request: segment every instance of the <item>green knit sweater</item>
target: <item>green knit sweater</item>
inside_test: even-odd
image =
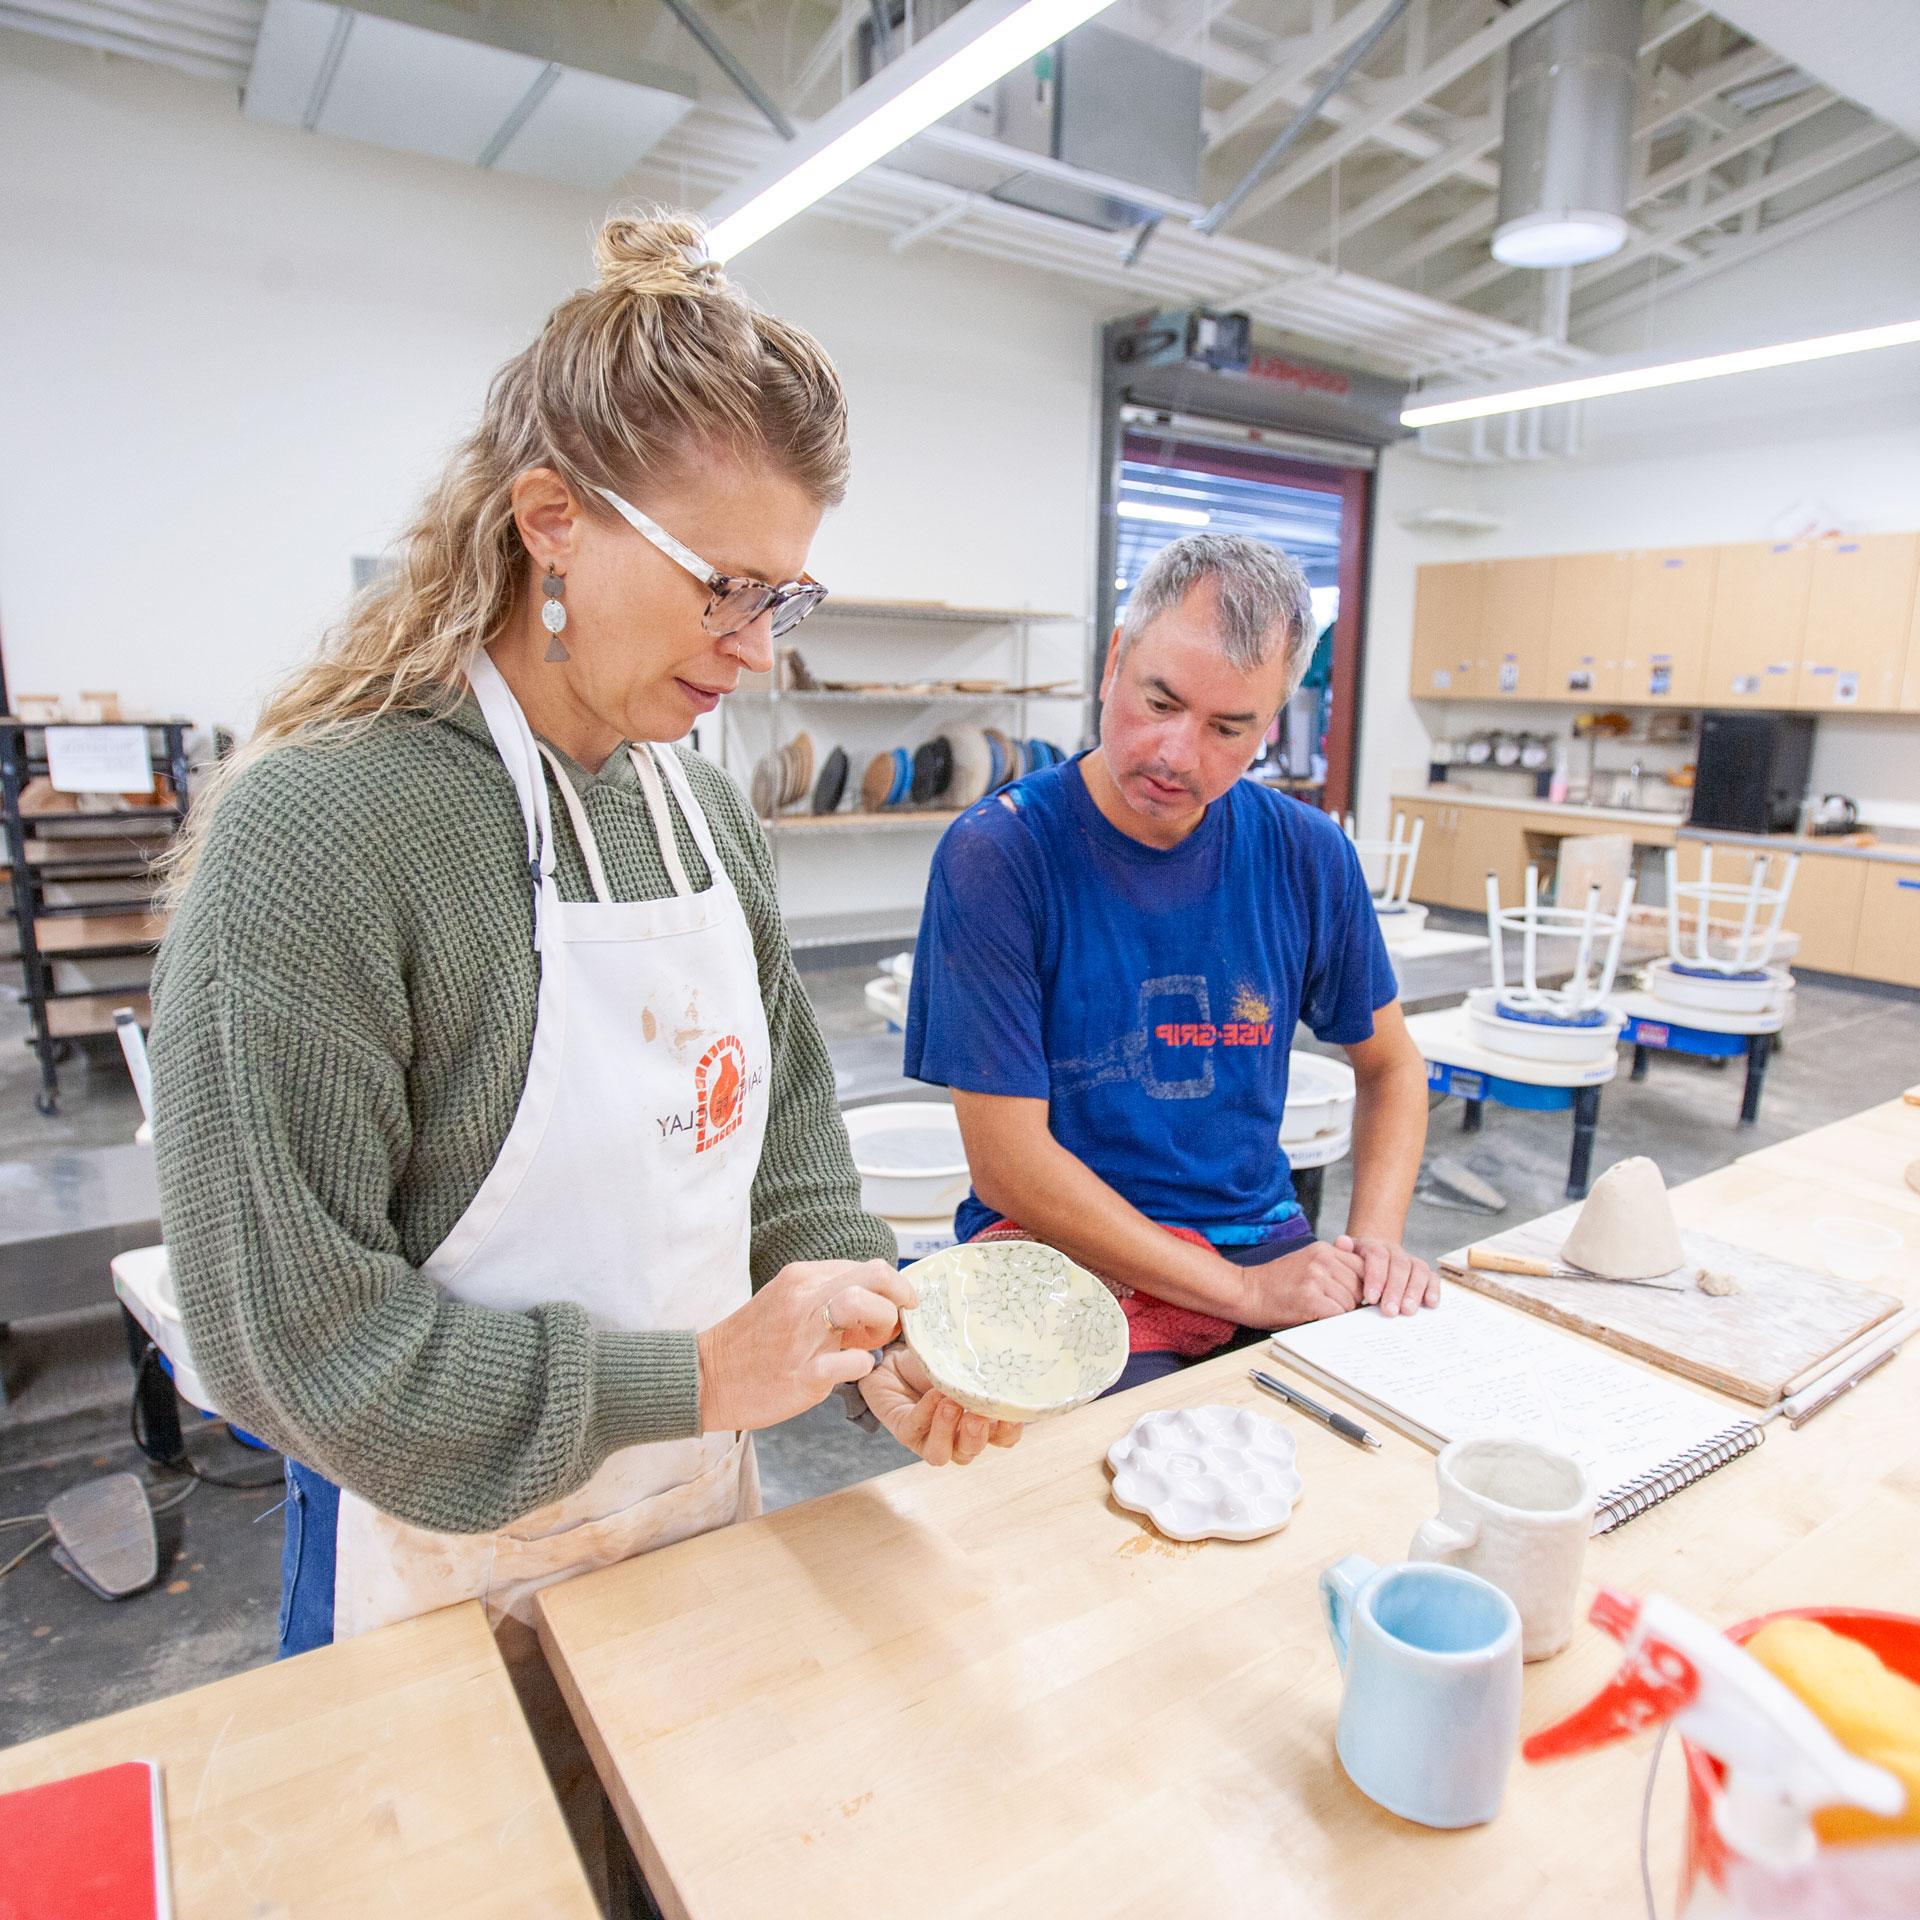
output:
[[[447,1531],[487,1531],[581,1486],[614,1449],[697,1432],[699,1385],[695,1330],[600,1331],[568,1303],[514,1313],[454,1301],[419,1270],[473,1198],[507,1138],[530,1058],[538,982],[522,821],[511,779],[471,698],[448,720],[395,715],[341,741],[278,747],[249,768],[226,797],[156,966],[152,1058],[163,1228],[196,1362],[226,1415],[410,1523]],[[772,1048],[768,1130],[751,1197],[751,1281],[756,1288],[796,1259],[895,1257],[890,1230],[862,1210],[828,1057],[786,943],[768,845],[734,782],[707,760],[680,753],[752,932]],[[569,764],[617,900],[659,899],[672,891],[638,779],[622,750],[593,776]],[[563,899],[592,898],[584,862],[556,798],[557,880]],[[706,885],[707,867],[675,806],[676,841],[692,885]],[[670,1254],[638,1245],[635,1266]]]

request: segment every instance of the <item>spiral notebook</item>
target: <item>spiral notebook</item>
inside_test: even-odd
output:
[[[1455,1287],[1440,1308],[1389,1318],[1369,1308],[1272,1334],[1276,1353],[1310,1378],[1435,1452],[1452,1439],[1493,1432],[1522,1434],[1573,1455],[1587,1468],[1600,1492],[1593,1533],[1609,1532],[1761,1444],[1765,1427],[1671,1380],[1618,1359],[1607,1349]]]

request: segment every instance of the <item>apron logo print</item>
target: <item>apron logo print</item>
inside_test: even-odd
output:
[[[714,1043],[702,1056],[695,1070],[696,1114],[696,1153],[704,1152],[736,1131],[744,1120],[747,1088],[746,1061],[743,1045],[736,1036],[729,1035]]]

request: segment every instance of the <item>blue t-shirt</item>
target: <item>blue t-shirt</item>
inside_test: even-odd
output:
[[[1248,1246],[1299,1232],[1290,1168],[1278,1141],[1296,1021],[1327,1043],[1354,1044],[1372,1036],[1374,1011],[1395,998],[1397,985],[1357,855],[1337,824],[1317,810],[1251,781],[1238,781],[1178,847],[1156,850],[1120,832],[1097,810],[1076,760],[1037,772],[972,807],[945,832],[934,857],[913,972],[904,1046],[908,1075],[965,1091],[1047,1100],[1051,1135],[1155,1222],[1197,1229],[1218,1246]],[[998,1218],[971,1192],[955,1218],[963,1240]]]

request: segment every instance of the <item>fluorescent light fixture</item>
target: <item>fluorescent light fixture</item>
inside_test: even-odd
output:
[[[1399,415],[1402,426],[1412,429],[1674,385],[1897,346],[1920,344],[1920,320],[1917,320],[1651,366],[1607,372],[1533,387],[1408,407]]]
[[[1153,522],[1182,527],[1203,527],[1210,524],[1211,515],[1207,511],[1174,507],[1123,499],[1117,504],[1116,511],[1120,518]]]
[[[707,209],[709,255],[718,262],[727,261],[858,174],[1104,9],[1111,0],[970,0],[954,16],[877,73],[775,155],[768,166],[735,185]]]
[[[1612,213],[1571,211],[1555,214],[1536,212],[1518,217],[1497,228],[1490,243],[1493,257],[1508,266],[1541,269],[1591,263],[1619,251],[1629,235],[1626,220]]]

